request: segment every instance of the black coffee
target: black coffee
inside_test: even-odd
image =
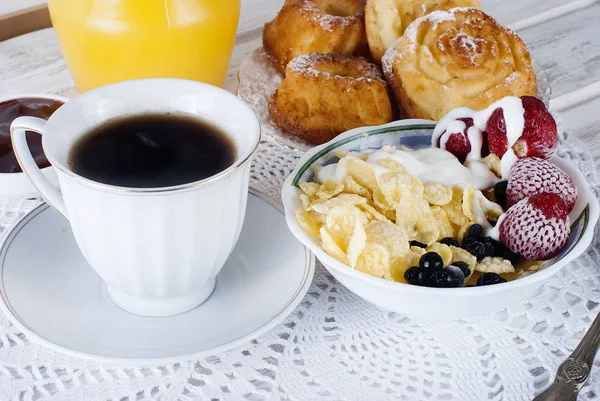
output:
[[[224,170],[233,164],[236,155],[233,143],[219,128],[195,117],[183,115],[161,114],[145,114],[117,119],[100,126],[83,137],[74,145],[69,156],[69,163],[74,172],[89,179],[103,183],[125,187],[152,188],[172,186],[201,180]]]

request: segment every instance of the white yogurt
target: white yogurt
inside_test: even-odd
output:
[[[503,213],[498,219],[495,226],[491,229],[490,230],[486,230],[485,235],[497,241],[500,241],[499,236],[499,228],[503,219],[506,217],[506,213]]]
[[[387,151],[379,150],[370,153],[366,161],[373,169],[377,179],[383,174],[391,170],[380,165],[379,161],[383,159],[393,159],[402,165],[407,173],[423,182],[433,182],[452,187],[457,186],[463,188],[469,184],[479,189],[486,189],[498,183],[498,178],[492,173],[487,165],[480,161],[467,162],[464,166],[452,153],[442,149],[433,147],[413,150],[405,148]],[[317,180],[321,183],[328,180],[339,182],[347,175],[346,165],[348,158],[344,157],[337,163],[322,167],[317,174]]]

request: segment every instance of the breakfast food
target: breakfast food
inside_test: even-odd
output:
[[[47,98],[18,98],[0,102],[0,173],[20,173],[22,170],[18,162],[13,149],[10,134],[10,126],[13,120],[21,116],[29,116],[48,119],[64,102]],[[43,168],[51,166],[42,149],[41,135],[31,132],[27,132],[27,142],[32,155],[38,167]]]
[[[316,52],[327,53],[359,55],[366,55],[367,49],[364,22],[364,0],[287,0],[273,21],[265,24],[263,32],[263,46],[271,58],[274,66],[284,75],[287,63],[299,55]]]
[[[561,197],[565,204],[568,214],[572,211],[575,205],[577,198],[577,189],[571,177],[557,166],[546,160],[534,157],[528,157],[517,160],[511,168],[509,179],[506,183],[505,195],[505,203],[509,208],[518,202],[534,194],[542,192],[554,193]]]
[[[566,205],[559,195],[553,193],[539,192],[526,198],[509,208],[498,225],[500,241],[512,251],[529,259],[540,260],[545,260],[557,255],[564,247],[568,240],[570,224]]]
[[[542,101],[535,97],[529,96],[521,96],[521,106],[523,110],[523,119],[524,123],[521,134],[518,139],[511,138],[507,131],[506,110],[500,107],[494,109],[485,126],[490,151],[501,157],[505,154],[509,146],[510,141],[511,147],[517,157],[534,157],[549,158],[555,151],[558,144],[558,140],[556,122]]]
[[[570,233],[569,213],[575,205],[577,194],[573,181],[564,171],[545,159],[523,156],[519,158],[509,146],[501,157],[491,152],[482,132],[491,116],[498,108],[503,111],[513,147],[536,117],[525,112],[524,99],[508,97],[479,112],[466,108],[452,110],[434,129],[431,147],[413,149],[388,145],[362,153],[337,150],[338,162],[316,167],[313,182],[299,183],[299,206],[296,212],[297,221],[305,231],[319,240],[324,251],[350,268],[381,278],[415,285],[442,288],[491,285],[498,284],[530,274],[545,266],[545,261],[558,255],[566,246]],[[455,156],[447,147],[453,136],[460,136],[455,142],[461,153]],[[544,132],[527,136],[533,141]]]
[[[476,8],[456,8],[448,11],[435,11],[412,22],[401,37],[387,50],[382,60],[383,71],[397,101],[407,117],[438,120],[450,111],[458,107],[467,107],[477,110],[484,109],[497,100],[509,95],[517,96],[536,95],[536,78],[529,53],[523,41],[512,31],[499,25],[493,18]]]
[[[272,118],[279,127],[314,144],[320,144],[328,141],[340,133],[356,127],[382,124],[392,121],[393,115],[387,85],[376,66],[368,62],[364,58],[346,55],[313,53],[296,57],[286,68],[286,75],[278,89],[269,98],[268,109]]]
[[[545,106],[537,99],[526,96],[520,98],[512,96],[507,96],[493,103],[485,109],[477,111],[467,107],[462,107],[452,110],[441,119],[434,130],[432,140],[433,145],[449,151],[459,159],[467,161],[480,160],[484,155],[493,154],[499,161],[499,170],[503,179],[508,179],[513,165],[519,158],[535,156],[548,159],[555,153],[558,143],[558,136],[554,119]],[[536,112],[530,112],[531,104],[535,104]]]
[[[411,22],[418,18],[437,10],[447,10],[458,7],[480,7],[479,0],[367,0],[365,8],[365,21],[367,40],[372,57],[379,62],[387,49],[394,41],[400,37]]]

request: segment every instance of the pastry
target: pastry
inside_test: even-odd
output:
[[[299,55],[315,52],[343,54],[364,55],[368,54],[364,23],[364,0],[287,0],[273,21],[266,23],[263,32],[263,45],[279,72],[284,74],[287,63]]]
[[[395,40],[401,36],[408,25],[416,19],[437,10],[447,10],[457,7],[475,7],[480,8],[479,0],[367,0],[365,10],[365,18],[366,32],[368,43],[372,57],[379,63],[381,58],[387,49]]]
[[[436,11],[412,22],[404,33],[386,52],[382,60],[383,71],[395,97],[406,117],[438,120],[448,112],[456,107],[467,107],[477,110],[483,109],[504,96],[531,96],[536,94],[536,78],[530,55],[523,41],[510,29],[501,26],[492,18],[477,8],[456,8],[448,11]]]
[[[320,144],[328,141],[344,131],[361,126],[384,124],[392,120],[393,114],[387,86],[377,66],[360,57],[335,54],[313,53],[296,57],[287,65],[285,77],[279,87],[270,97],[268,106],[271,117],[280,128],[314,144]]]

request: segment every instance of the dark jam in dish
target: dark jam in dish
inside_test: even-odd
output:
[[[10,135],[10,126],[13,120],[21,116],[30,116],[48,119],[52,113],[58,109],[63,103],[57,100],[38,98],[21,98],[0,102],[0,173],[17,173],[22,171],[16,159],[12,146]],[[51,166],[44,154],[41,143],[41,135],[28,131],[26,134],[27,142],[32,155],[36,163],[41,168]]]

